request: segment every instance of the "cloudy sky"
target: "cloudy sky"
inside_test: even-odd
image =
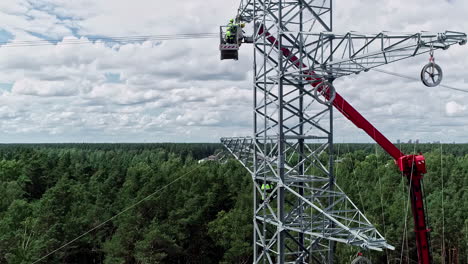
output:
[[[193,40],[148,41],[141,43],[113,43],[97,42],[79,45],[67,45],[60,43],[54,46],[0,47],[0,143],[21,142],[218,142],[219,137],[250,135],[252,119],[252,46],[242,46],[239,61],[219,61],[218,39],[191,39]],[[14,43],[19,41],[49,39],[80,39],[86,43],[89,36],[127,36],[196,33],[217,33],[219,24],[223,24],[236,13],[239,0],[184,0],[178,1],[144,0],[0,0],[0,42]],[[337,80],[335,86],[342,95],[393,141],[415,139],[422,141],[468,142],[468,94],[441,88],[426,88],[422,83],[371,71],[358,75]],[[354,0],[335,2],[335,32],[359,31],[371,33],[385,30],[395,32],[442,31],[449,30],[468,32],[468,0]],[[436,53],[436,60],[444,70],[444,84],[468,90],[468,46],[458,46]],[[365,134],[337,114],[335,142],[371,142]],[[425,55],[386,66],[382,69],[416,77],[429,58]]]

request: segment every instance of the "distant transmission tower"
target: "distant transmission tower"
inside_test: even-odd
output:
[[[336,99],[344,100],[335,92],[333,81],[337,78],[430,51],[466,41],[466,35],[448,31],[443,37],[436,34],[411,34],[389,35],[385,33],[370,35],[351,33],[340,35],[333,34],[332,0],[242,0],[238,11],[237,22],[254,23],[254,33],[253,37],[254,53],[253,133],[251,137],[221,139],[222,143],[244,166],[251,173],[254,183],[254,263],[333,263],[335,241],[371,250],[394,249],[383,237],[341,189],[336,184],[334,174],[333,127],[333,106]],[[233,49],[232,43],[225,49]],[[237,53],[231,58],[236,59]]]

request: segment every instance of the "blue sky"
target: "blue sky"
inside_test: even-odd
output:
[[[8,42],[8,41],[13,39],[14,37],[11,33],[5,30],[1,29],[0,30],[0,41],[1,43]]]
[[[29,47],[0,47],[0,143],[21,142],[218,142],[220,137],[250,135],[252,119],[252,46],[242,46],[240,61],[219,61],[217,38],[136,43],[114,43],[90,42],[84,45],[65,45]],[[216,0],[168,2],[141,0],[114,0],[110,6],[108,1],[82,0],[72,1],[50,0],[3,0],[0,4],[0,42],[10,42],[45,39],[49,40],[81,38],[87,42],[86,36],[129,36],[208,32],[214,32],[235,13],[239,2],[231,0],[223,1]],[[419,83],[373,72],[336,80],[337,90],[393,141],[415,139],[423,141],[467,142],[468,126],[466,121],[468,116],[467,95],[440,88],[428,88]],[[379,1],[364,0],[341,2],[335,5],[335,30],[341,32],[349,31],[376,32],[383,30],[398,32],[416,32],[421,30],[441,32],[447,29],[468,32],[468,3],[464,1],[437,1],[428,6],[426,0],[400,1]],[[468,46],[457,47],[436,54],[437,61],[444,69],[444,84],[468,90],[466,73]],[[368,137],[343,117],[335,115],[335,142],[371,142]],[[386,70],[417,77],[427,58],[418,57],[397,64],[386,66]]]
[[[0,83],[0,90],[7,91],[11,92],[12,86],[13,88],[13,83]]]

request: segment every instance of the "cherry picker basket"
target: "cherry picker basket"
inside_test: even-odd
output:
[[[228,27],[226,26],[220,26],[220,48],[219,48],[221,53],[220,58],[222,60],[229,59],[238,60],[238,52],[240,44],[239,38],[238,35],[240,30],[239,28],[235,34],[229,38],[226,34]]]

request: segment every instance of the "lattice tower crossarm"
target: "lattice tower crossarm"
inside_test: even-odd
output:
[[[466,34],[459,32],[445,31],[447,32],[437,34],[424,32],[411,34],[402,34],[382,32],[377,34],[362,34],[355,32],[351,32],[344,34],[338,34],[327,32],[316,34],[305,32],[301,32],[297,33],[304,39],[310,37],[315,40],[305,51],[303,56],[310,58],[309,71],[313,71],[318,75],[323,76],[327,79],[335,79],[347,75],[354,74],[387,64],[439,49],[447,50],[451,45],[458,44],[462,45],[466,43]],[[332,41],[335,41],[331,53],[324,53],[318,51],[320,50],[330,50]],[[295,70],[301,74],[304,72]],[[294,32],[289,35],[293,36]]]
[[[312,71],[318,76],[327,79],[333,79],[352,74],[356,74],[376,67],[440,49],[445,50],[455,44],[465,45],[467,41],[467,36],[464,32],[447,31],[440,33],[421,32],[413,33],[404,33],[382,32],[375,34],[368,34],[356,32],[339,33],[331,32],[331,26],[328,26],[323,17],[332,14],[331,4],[326,1],[313,1],[300,0],[288,2],[283,6],[293,11],[295,5],[299,6],[302,13],[306,10],[310,12],[308,20],[319,21],[312,24],[310,28],[304,27],[299,31],[293,19],[286,20],[281,31],[273,30],[283,36],[282,43],[292,54],[300,60],[306,62],[298,68],[294,62],[287,65],[289,74],[295,74],[299,78],[308,75]],[[272,35],[277,38],[272,32],[272,28],[259,19],[254,17],[254,10],[262,8],[262,3],[269,3],[269,12],[273,19],[277,18],[273,13],[279,9],[279,1],[264,1],[242,0],[238,12],[238,18],[248,23],[256,21],[255,35],[259,33],[268,36]],[[311,31],[316,24],[320,25],[324,31],[318,32]],[[288,18],[295,16],[294,12]]]

